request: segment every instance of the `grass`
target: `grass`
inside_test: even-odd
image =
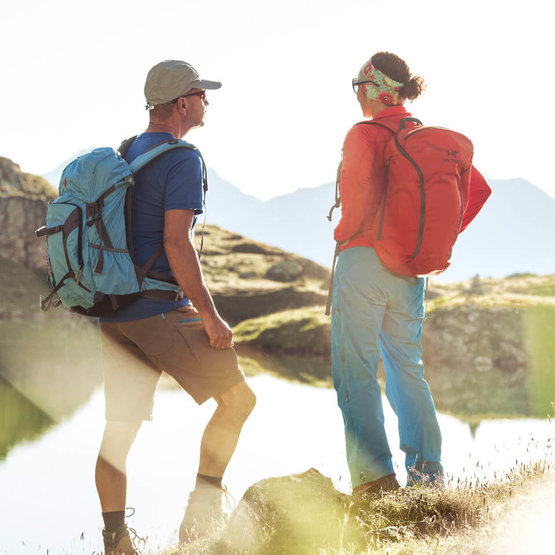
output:
[[[234,329],[235,342],[242,344],[254,345],[268,352],[295,353],[301,353],[307,355],[328,355],[330,351],[330,319],[324,315],[324,309],[320,306],[308,307],[283,311],[260,317],[247,320],[237,325]]]
[[[417,486],[363,499],[356,499],[330,488],[331,481],[320,475],[317,489],[309,482],[314,481],[314,470],[290,477],[266,480],[249,489],[223,532],[191,545],[166,549],[160,555],[186,555],[194,553],[225,554],[351,554],[468,553],[487,553],[488,543],[494,540],[495,530],[503,520],[508,509],[521,502],[531,488],[553,487],[553,463],[544,461],[533,464],[518,466],[494,483],[481,483],[477,480],[454,484],[446,488]]]

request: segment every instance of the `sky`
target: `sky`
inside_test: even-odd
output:
[[[222,81],[223,87],[206,95],[210,103],[203,128],[191,131],[185,138],[199,147],[209,167],[244,192],[263,199],[334,181],[344,136],[353,124],[363,118],[350,84],[362,65],[378,50],[393,51],[406,60],[413,73],[424,76],[428,89],[408,109],[426,124],[449,127],[467,135],[475,145],[475,165],[490,179],[524,177],[555,198],[555,182],[552,169],[555,117],[546,107],[555,88],[555,77],[549,56],[553,51],[552,17],[546,0],[511,1],[469,0],[462,2],[430,1],[318,0],[167,0],[156,3],[144,1],[21,0],[3,7],[0,39],[2,116],[0,128],[0,155],[11,159],[28,173],[46,174],[84,149],[117,145],[125,138],[143,131],[147,124],[143,88],[147,70],[162,59],[183,59],[195,66],[203,78]]]

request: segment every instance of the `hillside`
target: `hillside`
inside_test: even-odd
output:
[[[203,270],[208,285],[218,309],[224,318],[233,325],[247,319],[285,310],[325,303],[329,277],[329,270],[307,259],[226,231],[214,226],[206,225],[204,247],[201,258]],[[196,235],[196,245],[200,247],[200,228]]]

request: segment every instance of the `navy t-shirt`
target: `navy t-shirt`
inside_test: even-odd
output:
[[[192,150],[180,148],[165,153],[134,174],[135,184],[132,191],[132,235],[135,258],[138,265],[144,265],[163,241],[165,211],[175,209],[193,209],[195,214],[193,229],[196,222],[196,216],[203,211],[202,164],[199,154]],[[178,307],[191,304],[187,298],[177,301],[169,301],[140,297],[135,303],[112,315],[100,318],[100,322],[122,322],[140,319],[171,311]],[[142,133],[130,146],[125,155],[126,161],[131,162],[138,156],[158,143],[175,138],[170,133]],[[152,267],[153,271],[172,275],[165,251],[157,259]]]

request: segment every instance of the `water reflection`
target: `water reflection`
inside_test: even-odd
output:
[[[32,440],[41,435],[48,427],[54,423],[53,419],[31,402],[8,382],[0,376],[0,461],[5,458],[10,448],[18,442]]]
[[[61,317],[55,318],[41,318],[28,317],[19,319],[0,319],[0,409],[2,416],[0,423],[0,456],[4,457],[16,443],[34,437],[53,423],[61,421],[70,416],[89,399],[92,393],[101,381],[99,336],[96,324],[82,318]]]
[[[0,538],[0,554],[89,553],[100,549],[100,510],[93,481],[94,465],[104,423],[102,395],[100,389],[100,350],[97,326],[82,319],[60,318],[56,319],[0,320],[0,469],[0,490],[9,503],[0,504],[0,521],[5,532]],[[241,362],[257,395],[259,402],[247,424],[226,476],[230,492],[239,500],[246,488],[262,478],[304,471],[313,466],[332,479],[338,489],[349,490],[344,448],[343,425],[333,389],[314,385],[331,386],[328,361],[242,352]],[[438,408],[465,418],[439,415],[444,441],[444,465],[454,481],[459,479],[480,480],[494,479],[519,463],[551,455],[553,428],[547,420],[494,420],[501,415],[530,414],[535,410],[528,388],[550,391],[554,377],[551,373],[539,384],[537,371],[533,379],[483,372],[478,379],[467,375],[448,376],[442,383],[430,379]],[[154,422],[143,425],[129,460],[129,502],[138,512],[131,525],[150,537],[148,548],[153,551],[172,543],[197,466],[200,436],[214,408],[211,401],[200,408],[181,390],[160,388],[155,406]],[[388,437],[395,454],[394,463],[401,479],[404,473],[395,416],[384,402]],[[57,519],[44,519],[44,515],[56,511]]]
[[[0,519],[3,529],[0,545],[10,555],[47,553],[90,553],[101,550],[100,509],[94,485],[94,464],[103,429],[103,402],[101,390],[97,390],[91,399],[70,418],[51,428],[33,442],[23,443],[12,449],[0,466],[0,489],[9,503],[0,504]],[[334,390],[288,382],[268,376],[258,376],[249,379],[259,402],[246,424],[235,455],[226,473],[226,484],[236,500],[240,499],[247,487],[264,478],[305,471],[312,466],[332,479],[337,489],[349,490],[342,421]],[[198,448],[203,430],[214,409],[212,400],[199,408],[182,390],[162,388],[157,394],[153,422],[143,424],[131,452],[128,467],[128,504],[138,510],[130,525],[150,538],[146,549],[153,553],[176,542],[176,529],[181,519],[188,492],[193,487],[198,463]],[[439,420],[444,440],[444,467],[454,483],[459,479],[471,481],[491,480],[510,470],[514,465],[550,455],[554,427],[546,420],[492,420],[481,424],[473,438],[468,425],[456,418],[440,414]],[[405,476],[395,416],[385,403],[386,428],[400,480]],[[55,511],[56,519],[45,519],[44,515]]]

